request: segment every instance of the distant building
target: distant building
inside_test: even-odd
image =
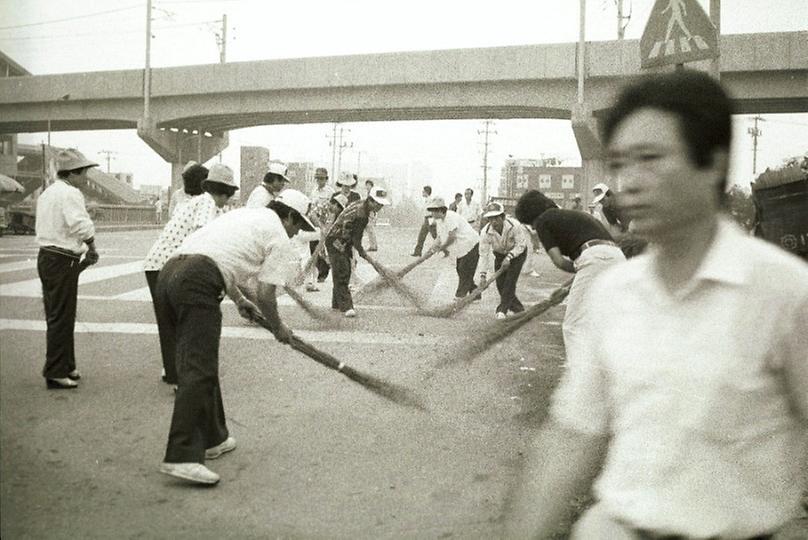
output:
[[[118,172],[114,173],[109,173],[114,177],[120,181],[130,186],[134,186],[133,185],[134,174],[129,172]]]
[[[147,199],[157,198],[158,197],[165,202],[168,196],[168,188],[160,185],[142,184],[139,187],[139,191],[142,196]]]
[[[310,194],[316,184],[314,179],[315,165],[311,162],[289,162],[287,165],[287,176],[290,180],[289,187],[300,191],[306,194]]]
[[[0,173],[13,178],[17,178],[18,173],[17,136],[14,134],[0,134]],[[27,70],[5,54],[0,51],[0,77],[15,77],[32,75]]]
[[[241,146],[240,151],[240,195],[242,200],[246,201],[251,193],[258,185],[262,183],[264,175],[268,172],[270,157],[270,152],[268,148],[255,146]]]
[[[560,207],[565,208],[571,206],[574,196],[582,194],[583,178],[583,168],[559,166],[559,161],[554,158],[548,159],[507,159],[501,173],[499,196],[514,199],[518,198],[528,190],[536,189],[555,201]]]

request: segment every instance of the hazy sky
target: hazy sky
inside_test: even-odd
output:
[[[256,0],[154,0],[152,65],[156,67],[219,62],[215,33],[225,12],[228,18],[227,61],[239,61],[384,52],[515,45],[577,41],[578,29],[578,0],[501,0],[497,2],[454,1],[302,0],[287,2]],[[0,0],[0,49],[35,74],[143,68],[146,0],[74,0],[68,4],[57,0]],[[469,185],[478,185],[482,174],[482,121],[455,121],[351,123],[346,140],[354,144],[343,152],[343,168],[372,174],[374,163],[416,163],[440,194],[448,194]],[[496,120],[489,153],[489,178],[498,179],[503,160],[510,155],[525,159],[557,155],[573,166],[581,162],[569,122],[553,120]],[[135,183],[168,183],[170,167],[138,139],[134,130],[52,133],[53,145],[75,146],[107,167],[102,150],[114,151],[111,170],[135,172]],[[315,162],[331,167],[331,150],[328,144],[331,124],[254,127],[231,132],[230,146],[223,154],[223,160],[238,170],[239,145],[268,145],[274,159]],[[722,34],[805,30],[808,17],[808,0],[722,0]],[[766,115],[758,148],[758,171],[779,164],[783,158],[808,151],[808,115]],[[616,0],[587,0],[587,41],[616,39]],[[746,132],[751,125],[750,117],[737,117],[732,181],[747,186],[752,177],[752,139]],[[625,12],[632,14],[625,33],[627,39],[639,39],[654,0],[624,0]],[[45,134],[23,134],[20,141],[38,143],[45,139]],[[707,11],[708,0],[699,1]]]

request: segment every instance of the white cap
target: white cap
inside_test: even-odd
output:
[[[391,204],[387,196],[387,192],[384,188],[380,187],[373,187],[368,194],[368,196],[378,203],[385,206]]]
[[[314,226],[307,216],[310,205],[310,201],[308,197],[299,191],[294,189],[285,189],[273,200],[297,211],[305,222],[305,224],[302,228],[307,231],[314,231],[315,227]]]
[[[288,169],[286,164],[279,162],[270,162],[269,167],[268,173],[280,176],[284,181],[288,182],[290,181],[287,176]]]
[[[228,166],[223,164],[217,163],[209,168],[208,177],[202,182],[212,182],[221,184],[239,189],[234,180],[234,171]]]
[[[486,207],[483,216],[485,218],[493,217],[501,215],[505,213],[504,208],[500,203],[496,202],[490,202]]]
[[[434,197],[427,203],[426,208],[428,210],[436,209],[447,208],[445,201],[442,197],[438,196]]]
[[[343,172],[340,176],[336,183],[338,185],[343,185],[352,187],[356,185],[357,180],[352,173],[347,172]]]
[[[609,190],[609,188],[606,184],[602,183],[597,183],[592,189],[592,191],[600,190],[602,192],[598,195],[596,195],[592,202],[596,204],[602,200],[606,195]]]

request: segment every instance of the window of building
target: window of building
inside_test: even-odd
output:
[[[562,189],[574,189],[574,175],[570,174],[564,174],[566,175],[562,175]]]
[[[516,177],[516,187],[519,188],[527,188],[528,186],[528,175],[523,173],[521,174],[517,174]]]
[[[540,174],[539,177],[539,189],[547,189],[551,188],[552,183],[551,182],[551,175],[547,174]]]

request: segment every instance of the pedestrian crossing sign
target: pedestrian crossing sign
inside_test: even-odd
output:
[[[719,57],[717,30],[697,0],[656,0],[640,41],[641,67],[646,68]]]

